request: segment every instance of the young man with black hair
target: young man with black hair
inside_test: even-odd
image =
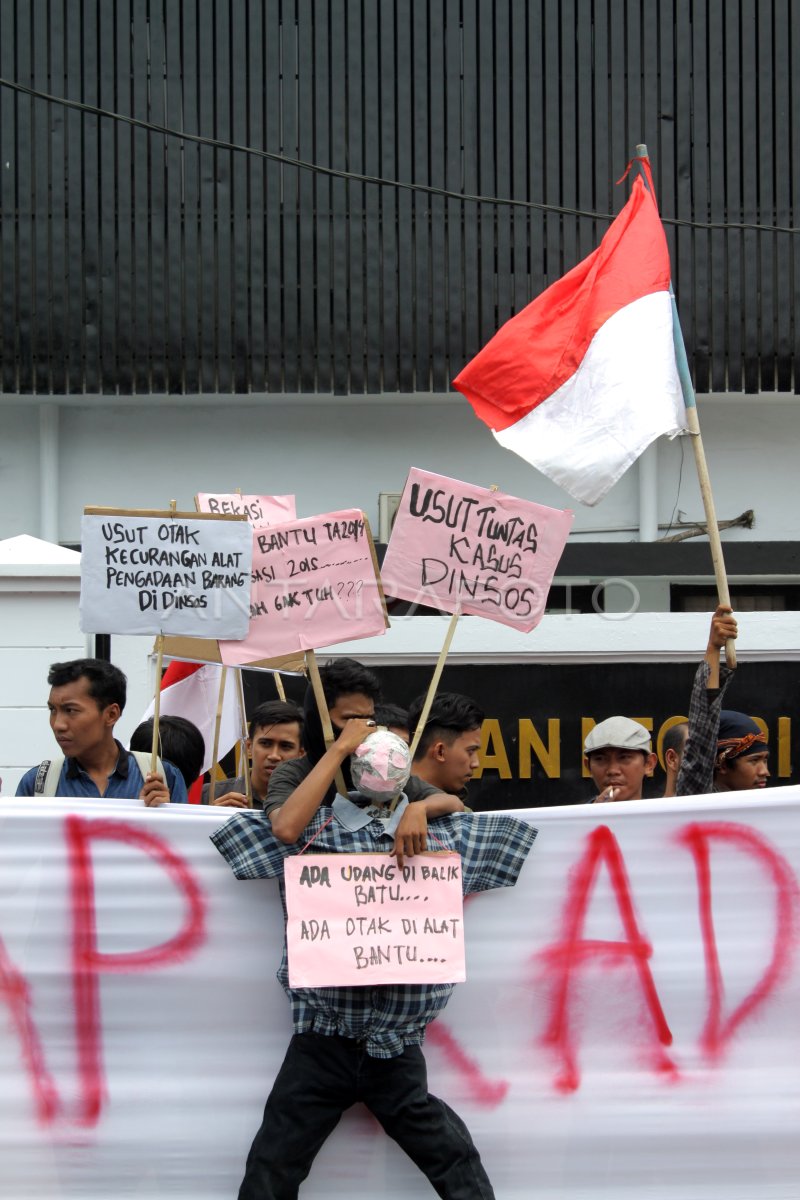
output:
[[[378,726],[386,728],[400,737],[408,744],[410,743],[410,735],[408,711],[400,706],[390,702],[382,701],[375,705],[374,718]]]
[[[140,766],[134,754],[130,753],[113,736],[114,727],[121,716],[126,700],[126,677],[120,669],[105,660],[87,658],[52,664],[48,675],[50,726],[65,757],[46,760],[26,772],[17,788],[17,796],[52,795],[76,797],[141,798],[147,806],[156,806],[171,802],[186,803],[186,789],[179,771],[169,763],[163,763],[165,778]]]
[[[353,789],[349,765],[350,755],[376,726],[374,715],[376,701],[380,696],[380,684],[373,672],[354,660],[342,657],[322,667],[320,675],[335,739],[330,747],[326,747],[312,688],[307,689],[304,705],[305,721],[304,732],[305,756],[278,766],[271,779],[269,801],[265,808],[276,836],[281,842],[294,843],[322,804],[331,805],[337,791],[333,780],[340,769],[348,792]],[[395,840],[400,865],[404,854],[421,853],[427,846],[427,818],[462,810],[463,805],[413,775],[406,788],[409,804],[397,828]]]
[[[188,792],[201,773],[205,759],[205,741],[201,732],[193,722],[179,716],[164,715],[159,718],[159,756],[178,768]],[[150,752],[152,747],[154,719],[150,718],[135,728],[128,745],[131,751]]]
[[[415,753],[413,768],[415,774],[440,791],[464,799],[468,784],[479,764],[478,752],[481,744],[481,729],[485,714],[470,697],[454,693],[439,693],[434,699],[420,740]],[[410,732],[413,740],[426,698],[422,694],[411,704],[408,715]]]
[[[585,762],[598,792],[591,802],[620,802],[642,799],[644,779],[652,775],[657,762],[648,731],[638,722],[623,716],[612,716],[596,725],[588,734],[584,744]]]
[[[211,799],[211,785],[206,783],[202,792],[202,802],[224,807],[244,808],[253,807],[270,811],[271,799],[268,795],[273,772],[283,763],[303,756],[303,713],[294,702],[274,700],[262,703],[252,712],[246,749],[251,765],[252,804],[248,803],[244,775],[228,780],[222,785],[218,784],[215,792],[224,786],[225,791]]]

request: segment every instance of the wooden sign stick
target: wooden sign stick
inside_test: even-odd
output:
[[[246,714],[243,683],[243,673],[240,667],[236,672],[241,717],[242,721],[242,763],[245,786],[245,794],[248,802],[252,801],[252,787],[251,776],[246,744],[249,737],[249,732]]]
[[[160,698],[163,663],[164,639],[163,634],[159,634],[156,641],[157,649],[156,674],[153,721],[153,736],[150,767],[151,773],[155,773],[157,769],[157,761],[159,756],[160,740],[159,724],[160,712]]]
[[[335,740],[327,704],[314,650],[310,650],[305,652],[308,672],[320,717],[326,748],[330,748]],[[335,779],[336,788],[340,794],[346,797],[348,793],[341,768],[337,768]]]
[[[418,724],[413,736],[410,748],[410,754],[412,762],[420,741],[432,706],[444,666],[455,632],[459,616],[459,610],[452,614],[445,638],[428,690]]]
[[[286,694],[279,671],[274,671],[273,675],[278,695],[281,701],[286,701]]]
[[[216,712],[214,737],[212,754],[211,777],[209,800],[210,805],[214,803],[216,791],[216,770],[218,766],[219,739],[227,672],[227,667],[222,667]]]

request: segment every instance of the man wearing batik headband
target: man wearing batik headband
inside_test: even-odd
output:
[[[723,710],[720,719],[714,774],[714,792],[748,790],[765,787],[769,778],[767,739],[756,722],[745,714],[731,710]]]

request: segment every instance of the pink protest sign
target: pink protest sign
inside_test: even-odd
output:
[[[361,510],[344,510],[254,530],[249,632],[244,641],[220,641],[222,663],[232,666],[384,633],[388,623],[369,526]]]
[[[198,511],[225,514],[234,514],[246,516],[254,528],[261,528],[296,519],[295,495],[243,495],[238,493],[228,494],[198,493],[195,500]]]
[[[453,983],[465,980],[461,855],[447,851],[414,856],[401,870],[393,857],[385,854],[306,854],[286,859],[284,876],[288,917],[287,938],[290,987],[354,986],[402,983]]]
[[[412,467],[407,480],[381,570],[386,594],[448,611],[487,617],[525,632],[534,628],[542,618],[550,585],[571,528],[574,514],[569,510],[558,510]]]

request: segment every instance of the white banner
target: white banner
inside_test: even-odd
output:
[[[800,788],[775,789],[767,793],[526,812],[541,831],[516,888],[475,896],[465,905],[467,976],[425,1041],[431,1088],[466,1119],[500,1200],[795,1200],[800,1192],[800,976],[797,963]],[[207,838],[225,815],[189,805],[147,810],[137,802],[93,803],[4,799],[0,805],[0,1196],[7,1200],[228,1199],[235,1196],[247,1151],[290,1035],[289,1004],[275,979],[284,930],[275,881],[237,882]],[[324,1146],[302,1191],[303,1200],[380,1196],[389,1200],[429,1194],[428,1185],[363,1108],[351,1111]]]

